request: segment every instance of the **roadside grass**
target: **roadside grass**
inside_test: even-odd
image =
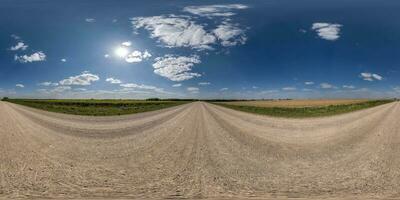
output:
[[[87,100],[70,100],[66,99],[60,100],[19,99],[7,99],[6,101],[26,106],[44,110],[48,111],[61,113],[78,115],[99,116],[104,116],[121,115],[138,113],[157,110],[174,106],[180,105],[192,101],[168,101],[158,100],[154,101],[142,100]]]
[[[223,103],[218,102],[214,102],[214,104],[233,109],[246,112],[277,117],[296,118],[319,117],[328,116],[346,113],[377,106],[395,101],[393,100],[372,100],[364,102],[347,104],[335,105],[324,106],[312,107],[290,107],[292,108],[284,107],[264,107],[241,105],[234,105]]]

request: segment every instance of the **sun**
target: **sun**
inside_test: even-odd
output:
[[[117,55],[117,56],[122,58],[127,56],[129,52],[127,48],[121,47],[119,47],[115,49],[115,55]]]

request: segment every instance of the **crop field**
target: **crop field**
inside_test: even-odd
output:
[[[157,110],[170,107],[180,105],[190,101],[165,101],[129,100],[97,100],[93,99],[85,100],[67,100],[63,99],[59,100],[49,100],[27,99],[10,99],[6,101],[18,104],[48,111],[70,114],[80,115],[101,116],[121,115],[138,113]]]
[[[297,118],[308,117],[319,117],[345,113],[363,109],[372,107],[392,102],[394,100],[362,100],[353,99],[349,100],[280,100],[258,101],[245,101],[223,102],[218,102],[217,104],[225,107],[242,111],[266,115],[281,117]]]

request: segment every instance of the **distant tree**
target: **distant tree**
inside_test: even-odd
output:
[[[8,97],[4,97],[3,96],[2,101],[8,101],[10,99]]]
[[[146,101],[160,101],[160,99],[158,98],[150,98],[146,99]]]

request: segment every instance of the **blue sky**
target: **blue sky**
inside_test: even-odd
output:
[[[142,2],[123,0],[117,1],[86,0],[58,1],[48,0],[2,0],[0,4],[0,96],[40,98],[146,98],[150,97],[205,98],[375,98],[400,96],[400,21],[400,2],[395,0],[381,1],[375,0],[353,1],[325,1],[309,0],[293,1],[285,0],[223,1],[151,0]]]

